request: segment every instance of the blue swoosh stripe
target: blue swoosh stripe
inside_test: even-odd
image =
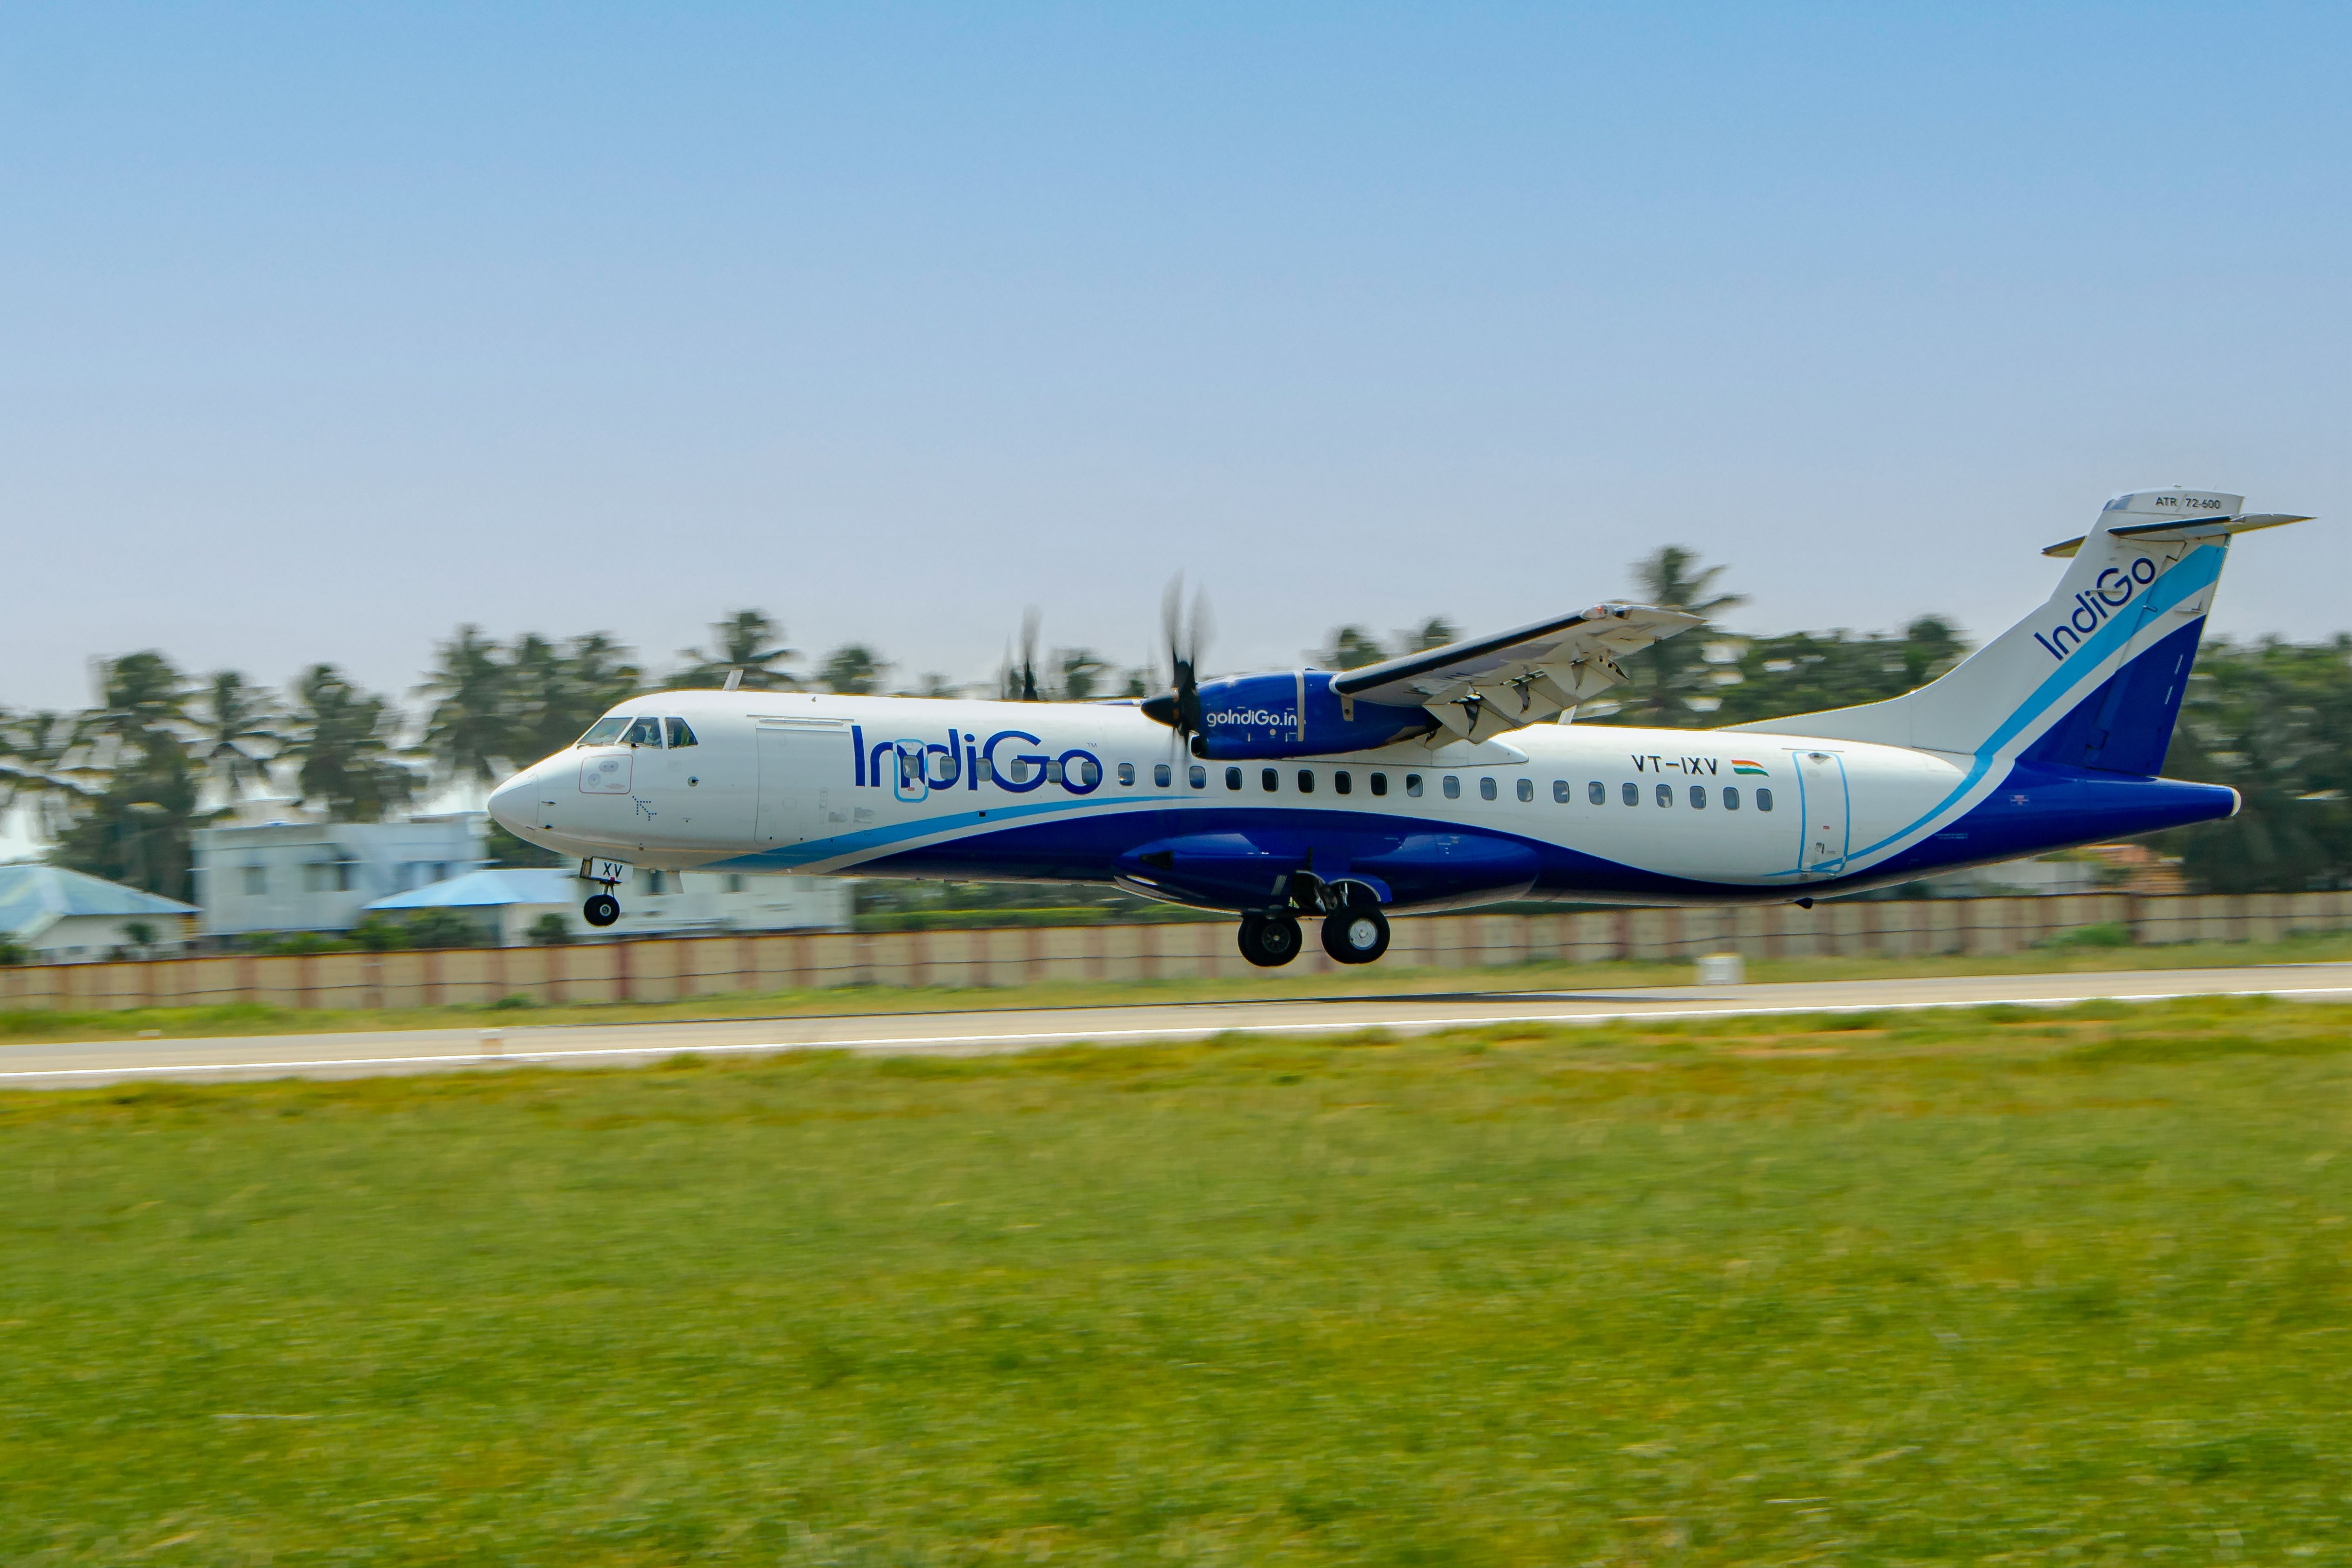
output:
[[[1850,857],[1849,860],[1871,855],[1930,825],[1984,779],[2000,752],[2085,678],[2061,667],[2053,672],[1975,752],[1969,773],[1941,802],[1910,824]],[[2084,644],[2084,651],[2098,650],[2090,666],[2098,666],[2139,631],[2149,616],[2148,605],[2160,615],[2219,580],[2227,546],[2202,545],[2150,586],[2137,613],[2114,616]]]
[[[1180,800],[1183,796],[1114,796],[997,806],[846,834],[719,862],[706,870],[735,866],[774,868],[779,862],[790,868],[877,849],[915,838],[951,833],[975,826],[992,812],[997,821],[1079,811],[1093,807],[1118,805],[1132,808],[1150,799]]]

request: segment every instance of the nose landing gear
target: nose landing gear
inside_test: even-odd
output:
[[[590,926],[600,928],[609,927],[617,921],[621,911],[617,900],[608,893],[600,893],[587,898],[583,907],[583,917]]]

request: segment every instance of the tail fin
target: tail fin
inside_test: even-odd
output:
[[[2044,605],[1934,682],[1901,698],[1862,706],[1733,726],[1737,730],[1902,745],[1967,755],[2001,754],[2136,775],[2153,775],[2161,765],[2231,534],[2302,519],[2273,514],[2242,515],[2240,496],[2169,489],[2123,494],[2109,501],[2091,532],[2044,552],[2072,559],[2056,592]]]

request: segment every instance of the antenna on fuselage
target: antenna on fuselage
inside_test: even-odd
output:
[[[728,691],[740,690],[744,672],[741,667],[734,667],[730,669],[723,682],[722,689]]]

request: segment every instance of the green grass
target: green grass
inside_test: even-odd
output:
[[[485,1005],[363,1010],[301,1009],[258,1004],[102,1011],[0,1008],[0,1043],[123,1038],[150,1032],[181,1037],[562,1024],[617,1024],[686,1019],[1108,1005],[1328,996],[1443,994],[1468,990],[1599,989],[1694,984],[1693,961],[1536,963],[1475,969],[1417,969],[1391,964],[1322,975],[1278,971],[1236,978],[1058,983],[990,988],[845,986],[705,996],[677,1002],[538,1005],[520,996]],[[2093,926],[2087,941],[2057,940],[2028,951],[1991,956],[1843,957],[1751,960],[1746,971],[1750,983],[1835,981],[1947,975],[2099,972],[2352,961],[2352,933],[2310,933],[2266,942],[2109,946],[2115,927]]]
[[[813,1057],[657,1069],[0,1095],[0,1560],[12,1563],[1787,1563],[2352,1561],[2351,1043],[2336,1009],[2204,1000],[2168,1005],[1477,1033],[1403,1042],[1263,1040],[965,1059]]]

